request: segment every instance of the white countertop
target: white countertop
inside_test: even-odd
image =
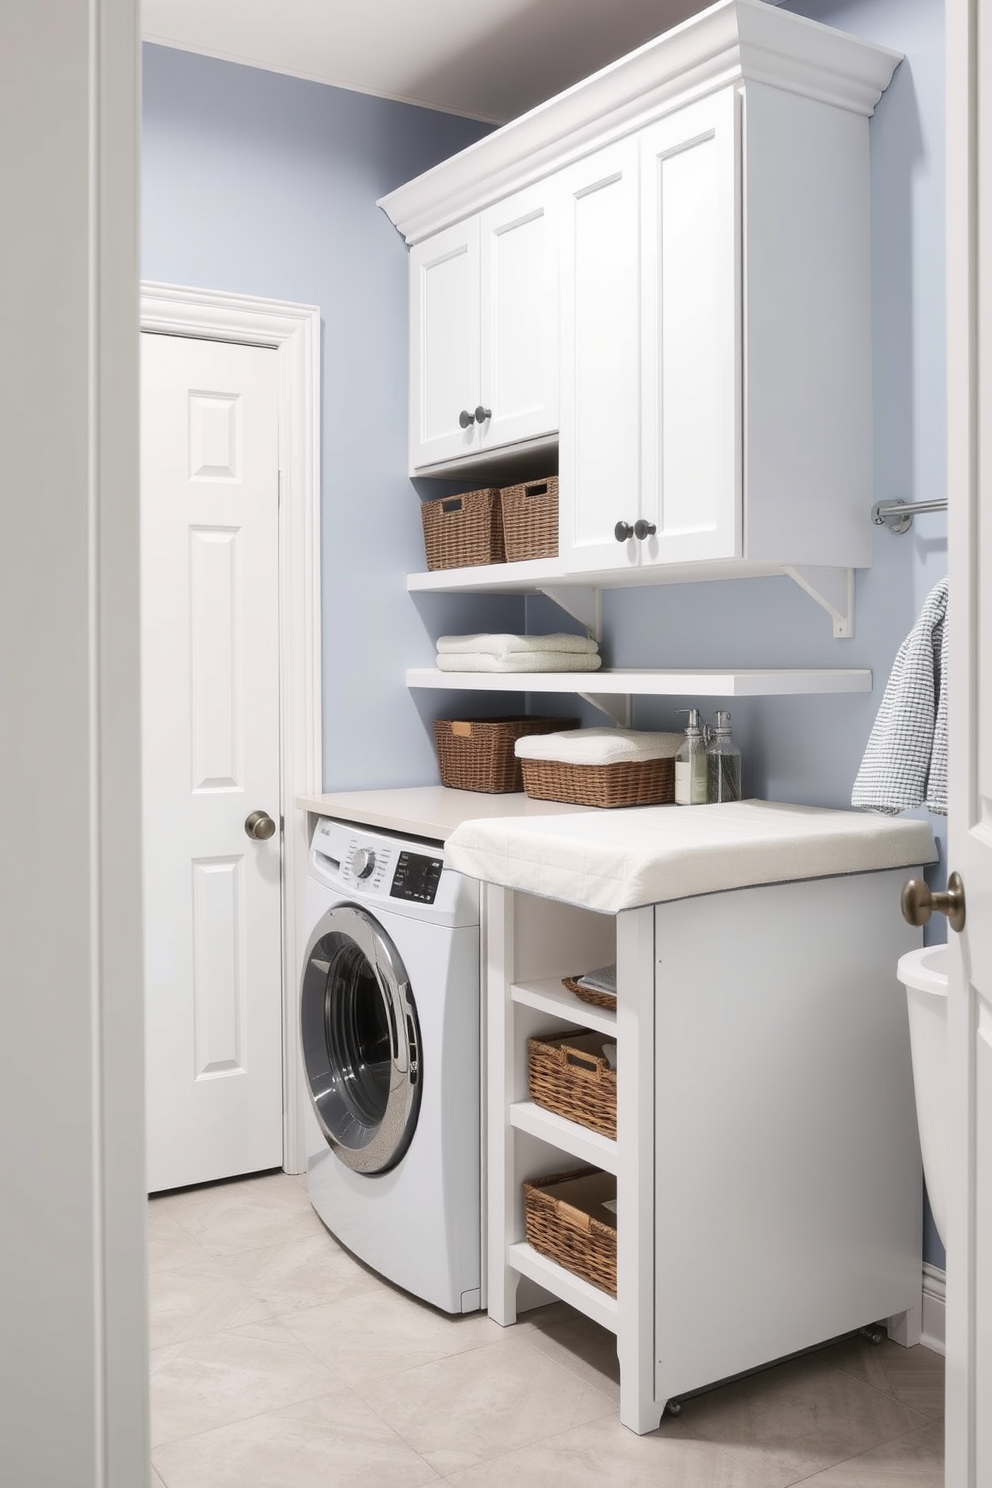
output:
[[[921,820],[753,800],[687,808],[643,807],[609,811],[572,812],[543,820],[512,816],[499,820],[467,819],[449,836],[446,853],[448,866],[483,881],[609,913],[645,905],[757,885],[884,870],[932,862],[937,857],[930,825]]]
[[[361,791],[352,791],[296,797],[297,808],[358,824],[409,834],[443,842],[465,820],[513,818],[525,819],[588,813],[597,809],[529,798],[523,793],[492,794],[456,790],[439,786],[433,786]]]

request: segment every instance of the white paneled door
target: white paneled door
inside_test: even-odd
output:
[[[282,1127],[279,692],[277,353],[270,349],[146,333],[142,335],[141,539],[144,894],[146,968],[148,1188],[154,1192],[278,1166],[282,1163]]]

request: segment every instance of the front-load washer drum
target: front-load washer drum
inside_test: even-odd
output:
[[[310,1097],[321,1131],[336,1156],[348,1167],[363,1174],[383,1173],[396,1165],[407,1150],[417,1122],[421,1091],[420,1038],[415,1002],[403,962],[388,935],[371,915],[355,905],[340,905],[327,912],[316,927],[307,950],[301,993],[302,1045]]]

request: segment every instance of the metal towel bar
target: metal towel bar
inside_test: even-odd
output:
[[[874,524],[880,526],[887,526],[890,531],[897,534],[907,531],[912,525],[914,515],[923,513],[947,510],[947,498],[945,498],[911,503],[906,503],[900,500],[874,503],[871,512],[871,519]]]

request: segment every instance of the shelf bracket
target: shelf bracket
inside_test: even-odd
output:
[[[832,619],[834,638],[845,639],[854,637],[854,569],[813,566],[784,566],[783,572],[800,586]]]
[[[632,715],[631,708],[631,696],[620,694],[602,694],[579,692],[578,696],[605,714],[620,728],[630,728]]]
[[[584,626],[590,638],[599,643],[602,638],[602,613],[601,590],[597,588],[541,586],[537,591],[549,599],[574,619]]]

